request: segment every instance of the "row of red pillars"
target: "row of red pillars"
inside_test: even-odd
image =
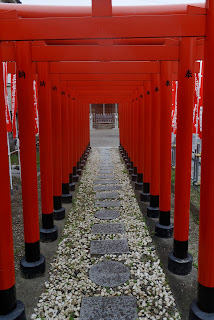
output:
[[[16,64],[18,109],[20,148],[22,191],[25,249],[25,254],[20,263],[21,272],[24,278],[35,278],[45,273],[45,259],[40,252],[40,241],[47,242],[55,241],[58,236],[58,230],[54,223],[54,219],[60,220],[65,218],[65,210],[62,206],[62,202],[72,202],[72,194],[69,192],[75,189],[75,184],[78,180],[89,153],[90,147],[89,116],[89,105],[78,103],[77,93],[69,88],[66,82],[60,82],[59,75],[50,75],[48,62],[37,62],[38,101],[39,123],[40,160],[42,216],[42,227],[39,228],[37,173],[34,109],[33,94],[33,76],[30,42],[25,41],[16,43]],[[0,263],[0,316],[13,317],[10,319],[26,319],[23,303],[16,300],[13,242],[9,177],[9,171],[7,151],[6,120],[3,99],[4,95],[2,59],[0,47],[0,130],[0,147],[2,154],[0,158],[1,178],[1,184],[2,208],[1,213],[2,231],[0,235],[1,250]]]
[[[153,218],[159,218],[154,231],[157,237],[166,238],[174,237],[173,248],[168,257],[168,269],[173,273],[179,275],[188,275],[192,269],[192,257],[188,251],[191,174],[192,144],[192,130],[193,120],[195,59],[196,39],[190,37],[180,39],[180,57],[178,71],[178,96],[176,150],[175,203],[174,208],[174,228],[170,221],[171,199],[171,115],[172,93],[172,65],[170,61],[162,61],[160,74],[151,74],[151,81],[145,81],[142,87],[139,87],[135,98],[130,102],[119,105],[120,119],[120,151],[131,176],[132,181],[136,181],[134,189],[141,190],[140,197],[141,201],[149,203],[147,210],[147,216]],[[214,132],[212,122],[214,115],[212,103],[212,74],[210,70],[214,70],[213,55],[209,52],[214,52],[214,33],[210,26],[214,21],[214,4],[208,15],[208,32],[205,43],[204,107],[203,122],[203,143],[201,173],[201,190],[200,213],[198,273],[198,295],[191,305],[189,319],[214,319],[214,243],[213,230],[214,222],[212,209],[214,196],[213,192],[214,170],[211,162],[213,158],[211,146],[214,138]]]

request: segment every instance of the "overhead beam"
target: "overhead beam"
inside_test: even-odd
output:
[[[92,74],[88,73],[90,74],[60,74],[60,80],[65,81],[79,81],[77,82],[86,81],[90,82],[99,81],[138,81],[151,80],[151,75],[149,74]]]
[[[104,73],[108,74],[113,73],[115,74],[120,73],[120,74],[127,73],[160,73],[160,62],[156,61],[144,61],[142,62],[50,62],[50,73],[65,74],[70,74],[74,73],[78,74],[85,73],[96,73],[94,74]]]
[[[125,87],[142,86],[143,85],[143,81],[105,81],[96,80],[98,81],[86,81],[82,80],[84,81],[67,81],[67,84],[72,87],[82,87],[80,86],[87,87],[85,86],[92,87],[96,86],[111,87],[116,87],[120,86]]]
[[[152,46],[142,45],[144,46],[138,45],[100,46],[83,45],[79,46],[32,46],[32,60],[35,61],[134,61],[171,60],[171,61],[179,59],[179,46],[151,45]]]
[[[195,37],[201,37],[205,36],[205,27],[206,15],[200,15],[177,14],[173,15],[157,15],[105,17],[77,17],[69,18],[65,17],[61,18],[39,18],[35,19],[31,18],[27,19],[23,18],[13,19],[0,19],[0,39],[5,41],[14,40],[68,39],[83,39],[106,38],[113,39],[111,38],[155,37],[186,37],[190,36]]]
[[[0,12],[5,13],[12,11],[16,11],[18,16],[28,18],[56,17],[71,17],[92,16],[92,6],[60,6],[38,5],[26,5],[22,4],[21,6],[18,4],[1,3],[0,8]],[[179,4],[175,5],[139,6],[113,6],[112,11],[113,16],[128,15],[155,15],[178,14],[206,14],[205,3],[197,3],[197,5]]]
[[[175,61],[179,60],[179,42],[175,41],[173,45],[46,45],[41,40],[40,42],[32,43],[32,61],[51,61],[49,62],[58,61],[158,61]],[[2,42],[2,53],[3,61],[15,61],[15,47],[14,42]],[[196,47],[196,60],[203,60],[204,54],[204,45],[203,41],[197,41],[198,45]]]

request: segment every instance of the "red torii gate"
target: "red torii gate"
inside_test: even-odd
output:
[[[116,15],[112,15],[110,1],[100,1],[99,6],[95,0],[92,4],[92,18],[87,8],[82,14],[77,10],[76,17],[69,17],[69,13],[59,14],[52,14],[53,18],[45,19],[49,14],[38,12],[39,18],[35,19],[33,14],[29,14],[28,19],[18,17],[18,7],[16,11],[1,12],[0,20],[0,37],[2,41],[53,39],[71,39],[86,38],[90,39],[97,38],[146,37],[202,37],[206,35],[205,44],[205,102],[204,123],[211,126],[204,127],[203,140],[201,200],[200,235],[199,268],[199,292],[197,305],[193,304],[191,314],[191,319],[204,319],[204,314],[200,315],[201,310],[209,315],[214,312],[212,304],[213,298],[214,279],[211,275],[213,264],[213,246],[212,231],[205,226],[208,219],[212,223],[212,217],[208,210],[213,198],[212,189],[208,186],[213,180],[208,184],[210,172],[212,178],[213,172],[208,170],[212,170],[209,157],[208,142],[212,141],[213,135],[211,121],[213,111],[211,102],[212,90],[210,81],[214,67],[212,57],[214,42],[213,37],[214,9],[213,4],[207,1],[207,16],[204,8],[191,6],[187,8],[176,6],[171,12],[169,7],[164,8],[160,14],[156,8],[146,8],[144,14],[132,16],[127,16],[126,8],[121,10],[121,17],[116,10]],[[178,73],[182,79],[187,75],[187,70],[193,73],[194,68],[193,61],[194,39],[183,38],[180,48],[184,58]],[[187,108],[188,116],[183,124],[182,110],[187,117],[184,107],[180,108],[180,121],[178,116],[177,149],[183,134],[183,125],[190,131],[191,117],[191,107]],[[175,244],[178,256],[174,253],[178,263],[183,259],[187,252],[186,232],[178,235]],[[182,198],[188,204],[188,197],[185,199],[179,188],[189,176],[189,168],[179,181],[177,177],[181,175],[176,173],[177,201]],[[21,55],[23,51],[22,43],[16,45],[16,59],[18,71],[23,71],[19,66],[25,65]],[[189,91],[184,87],[179,99],[183,103],[186,97],[186,106],[191,106],[193,90]],[[2,117],[1,145],[3,151],[5,150],[4,115],[1,107]],[[10,212],[10,198],[8,194],[9,187],[1,192],[8,201],[5,206],[6,212]],[[193,87],[193,78],[190,72],[183,83]],[[14,283],[11,279],[1,291],[4,298],[5,290],[14,287]],[[6,157],[2,157],[2,166],[7,174],[8,165]],[[182,165],[183,160],[178,158],[184,156],[178,151],[177,172],[181,171],[178,164]],[[97,73],[110,73],[108,69],[109,65],[104,63],[102,72],[97,71]],[[113,69],[118,73],[123,73],[121,65],[117,68],[114,62]],[[5,224],[9,234],[11,235],[10,228],[11,222],[5,220]],[[20,89],[18,86],[19,101],[22,101],[21,92],[22,87],[20,78]],[[30,87],[31,80],[26,81],[28,86],[27,95],[32,91]],[[15,298],[10,305],[9,312],[15,308]],[[9,180],[6,173],[3,177],[6,187]],[[51,70],[58,67],[57,62],[50,65]],[[183,209],[185,221],[188,216],[187,209]],[[32,111],[29,111],[28,119],[32,119]],[[8,267],[10,261],[4,261],[4,266]],[[189,154],[190,140],[186,142]],[[72,69],[79,64],[75,62],[71,65]],[[206,269],[203,265],[203,261],[208,261]],[[22,123],[22,130],[25,131],[26,124]],[[187,182],[185,195],[189,194]],[[8,252],[13,252],[10,243]],[[132,73],[129,68],[125,73]],[[12,266],[10,270],[13,275],[14,273]],[[92,63],[89,68],[95,68]],[[158,80],[153,75],[154,82]],[[174,224],[179,225],[181,220]],[[10,282],[12,287],[7,287]],[[186,135],[190,138],[190,132]],[[160,73],[160,63],[159,70],[156,74]]]

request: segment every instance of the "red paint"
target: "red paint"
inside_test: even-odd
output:
[[[53,171],[52,148],[52,133],[51,110],[51,85],[48,70],[48,63],[44,62],[37,63],[38,83],[38,94],[39,128],[40,154],[40,163],[41,185],[42,214],[49,214],[53,212]]]
[[[51,77],[51,97],[52,119],[52,140],[53,162],[53,195],[56,196],[61,196],[62,194],[62,151],[61,128],[61,91],[59,77],[58,75],[55,75]]]
[[[11,204],[10,191],[9,168],[8,157],[7,134],[5,112],[4,94],[3,75],[3,69],[1,53],[1,43],[0,45],[0,147],[1,151],[0,164],[1,176],[0,193],[2,198],[1,205],[0,216],[1,222],[0,243],[1,247],[0,264],[0,290],[5,290],[11,288],[15,283],[15,272],[14,263],[13,242],[12,225]]]
[[[152,94],[151,115],[151,175],[150,194],[154,196],[159,195],[159,188],[160,166],[160,113],[160,75],[155,73],[152,77],[151,96]]]
[[[214,225],[213,214],[214,192],[213,194],[214,186],[214,174],[213,161],[214,151],[212,147],[214,135],[213,119],[214,117],[213,98],[213,84],[212,80],[213,78],[214,62],[213,58],[214,48],[214,31],[213,27],[214,23],[214,5],[213,1],[207,1],[207,23],[206,27],[205,50],[204,75],[204,93],[203,98],[204,102],[203,115],[203,131],[202,136],[203,142],[203,146],[201,164],[201,186],[200,209],[199,243],[198,277],[199,283],[207,287],[214,287],[214,242],[213,231]]]
[[[171,62],[163,61],[161,64],[161,93],[160,116],[160,151],[161,149],[160,158],[160,188],[159,207],[160,211],[164,211],[165,212],[170,211],[171,205],[171,117],[172,95],[172,67]]]
[[[68,120],[69,122],[68,113],[68,93],[65,84],[63,85],[62,85],[60,89],[61,99],[61,128],[62,148],[62,183],[67,184],[65,183],[69,183],[69,127]]]
[[[36,150],[35,137],[35,116],[33,96],[33,74],[31,58],[31,48],[29,42],[16,42],[16,63],[17,71],[16,69],[17,83],[17,94],[19,118],[19,127],[20,149],[21,170],[22,186],[23,215],[24,221],[24,228],[25,242],[32,243],[39,241],[40,236],[39,231],[38,202],[37,175]]]
[[[192,129],[193,115],[194,93],[194,89],[195,83],[194,79],[195,55],[195,38],[185,38],[181,39],[180,50],[179,73],[178,95],[177,118],[176,152],[176,164],[175,187],[174,223],[174,239],[181,241],[187,241],[189,234],[189,220],[190,198],[191,170],[192,148]]]

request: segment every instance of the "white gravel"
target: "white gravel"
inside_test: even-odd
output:
[[[167,283],[167,281],[147,228],[141,213],[124,166],[121,160],[117,149],[111,149],[111,155],[114,166],[114,177],[120,181],[121,188],[118,192],[121,200],[120,217],[109,222],[110,223],[124,223],[125,227],[125,233],[116,235],[91,235],[91,226],[96,223],[109,223],[106,221],[102,221],[95,218],[94,213],[99,209],[94,207],[96,193],[93,189],[93,182],[99,174],[99,149],[94,148],[91,153],[85,170],[82,176],[78,192],[72,209],[67,220],[62,239],[58,246],[56,257],[52,263],[49,275],[49,279],[45,284],[46,289],[42,294],[30,319],[78,319],[79,315],[82,297],[87,296],[102,296],[131,295],[136,296],[138,304],[138,312],[139,320],[155,320],[160,319],[164,320],[177,319],[181,319],[176,307],[173,295]],[[95,263],[102,261],[106,258],[122,262],[130,268],[131,278],[125,285],[111,289],[100,287],[91,281],[88,276],[88,270]],[[128,239],[130,253],[118,256],[114,255],[107,255],[98,258],[90,257],[90,241],[101,239]]]

